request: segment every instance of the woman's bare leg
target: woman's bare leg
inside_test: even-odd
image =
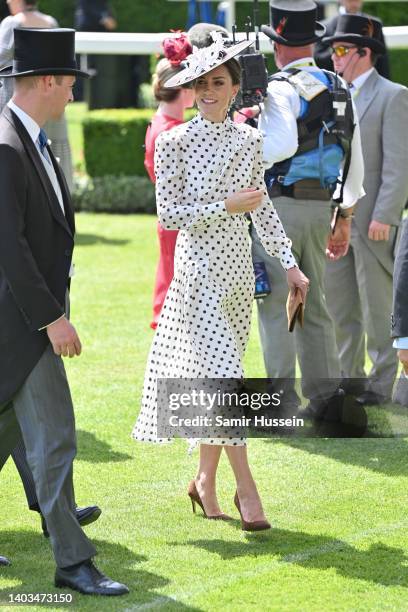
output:
[[[236,479],[238,496],[240,501],[241,511],[244,519],[249,522],[262,520],[266,520],[259,494],[249,466],[246,446],[224,446],[225,450],[234,473]]]
[[[216,494],[216,474],[222,449],[222,446],[205,444],[200,443],[200,456],[197,474],[195,481],[197,490],[199,494],[205,509],[207,515],[217,515],[221,513]]]

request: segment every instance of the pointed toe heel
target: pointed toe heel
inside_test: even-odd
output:
[[[250,521],[246,521],[243,517],[241,510],[238,494],[239,493],[235,492],[234,501],[235,506],[236,506],[241,518],[241,526],[243,531],[247,531],[251,532],[267,530],[271,528],[271,524],[266,520]]]
[[[218,520],[229,521],[234,519],[226,514],[222,513],[218,515],[207,515],[206,510],[205,512],[204,506],[201,499],[196,487],[195,480],[191,480],[189,484],[187,493],[190,498],[192,506],[193,513],[196,513],[196,504],[198,504],[202,510],[205,518],[212,520]]]

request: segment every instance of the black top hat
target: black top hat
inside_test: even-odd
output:
[[[89,74],[77,69],[75,57],[75,29],[50,29],[16,28],[14,32],[14,57],[11,73],[8,68],[0,72],[1,78],[43,75],[68,75],[89,77]]]
[[[361,47],[368,47],[378,54],[384,54],[386,50],[381,38],[382,25],[380,21],[371,17],[352,14],[344,14],[339,17],[336,29],[334,35],[323,39],[323,42],[330,43],[337,41],[353,43]]]
[[[262,26],[261,29],[267,36],[276,42],[288,46],[304,46],[315,42],[322,39],[326,31],[325,26],[316,20],[317,14],[317,5],[311,0],[271,0],[270,7],[270,26]]]

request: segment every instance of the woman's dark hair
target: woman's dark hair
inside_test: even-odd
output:
[[[234,85],[240,85],[241,69],[239,62],[234,58],[233,58],[224,63],[224,65],[227,69],[231,77],[233,86]]]

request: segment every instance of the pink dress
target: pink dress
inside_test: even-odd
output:
[[[151,329],[156,329],[158,321],[166,295],[174,274],[174,258],[175,248],[178,231],[164,229],[158,222],[157,227],[160,251],[153,296],[153,319],[150,325]],[[144,164],[151,180],[154,184],[156,180],[154,170],[154,160],[155,142],[157,137],[161,132],[166,131],[182,123],[180,120],[156,112],[147,130],[145,140],[145,157]]]

